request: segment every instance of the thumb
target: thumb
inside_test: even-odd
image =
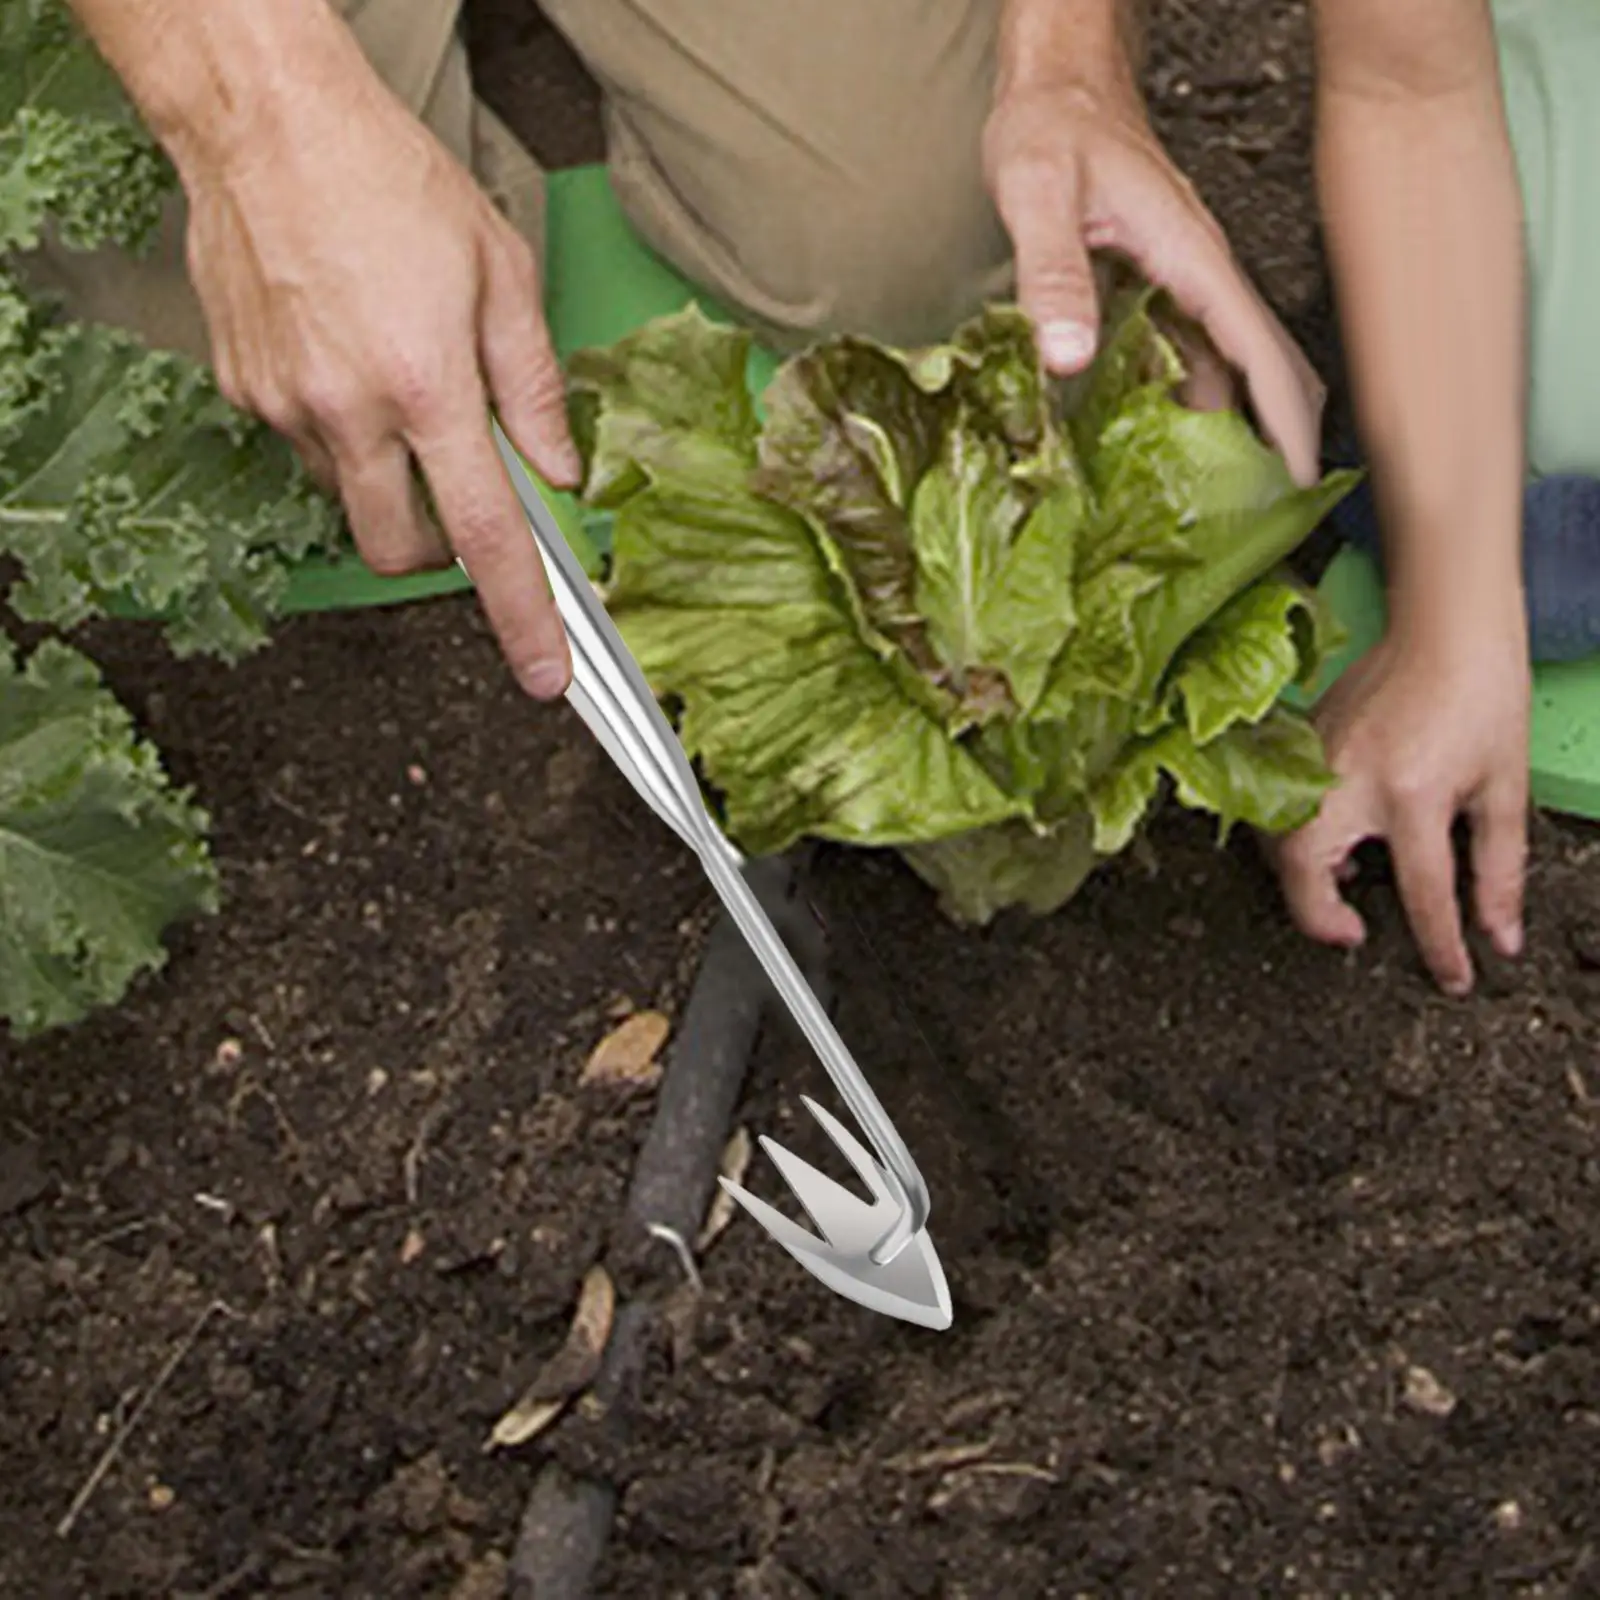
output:
[[[569,428],[565,379],[542,315],[537,277],[529,284],[515,266],[491,259],[486,265],[485,291],[480,316],[480,357],[494,405],[512,441],[547,482],[560,490],[578,487],[584,467]]]
[[[1289,916],[1302,933],[1317,942],[1349,948],[1363,944],[1366,931],[1364,921],[1342,893],[1353,851],[1362,840],[1372,836],[1370,794],[1343,781],[1325,799],[1315,818],[1287,836],[1268,836],[1262,840],[1264,852],[1277,875]]]
[[[1048,370],[1058,376],[1070,376],[1088,366],[1098,347],[1099,309],[1096,285],[1083,228],[1081,174],[1077,160],[1035,161],[1014,164],[997,185],[997,205],[1015,249],[1018,302],[1038,331],[1041,356]]]

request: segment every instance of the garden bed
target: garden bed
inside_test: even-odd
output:
[[[548,1461],[618,1483],[620,1509],[595,1593],[620,1597],[1227,1595],[1583,1595],[1600,1577],[1600,903],[1592,832],[1546,822],[1535,833],[1527,958],[1454,1005],[1427,986],[1381,875],[1360,890],[1374,938],[1349,958],[1301,942],[1246,841],[1218,854],[1205,824],[1173,817],[1155,831],[1160,875],[1121,861],[1054,920],[962,933],[936,918],[930,893],[891,859],[824,852],[809,879],[831,939],[841,1027],[927,1174],[957,1324],[939,1336],[871,1316],[826,1293],[742,1218],[708,1252],[696,1318],[673,1371],[654,1363],[638,1428],[619,1443],[579,1410],[519,1451],[484,1453],[488,1431],[565,1336],[575,1295],[621,1206],[654,1095],[579,1084],[585,1056],[628,1006],[681,1015],[714,909],[699,873],[567,713],[525,705],[509,686],[469,598],[387,612],[298,619],[240,669],[175,664],[136,627],[97,629],[96,657],[215,815],[227,911],[177,940],[170,970],[112,1015],[0,1058],[0,1592],[34,1596],[500,1596],[529,1490]],[[1258,0],[1189,8],[1168,0],[1152,79],[1164,128],[1270,294],[1323,362],[1332,359],[1306,185],[1306,28],[1301,5]],[[592,98],[553,40],[498,0],[473,14],[485,92],[552,163],[595,156]],[[738,1121],[817,1157],[799,1094],[830,1095],[820,1069],[786,1029],[768,1030]],[[56,1530],[119,1429],[162,1379],[64,1537]]]

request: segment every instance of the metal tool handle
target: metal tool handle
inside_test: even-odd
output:
[[[900,1191],[901,1213],[869,1252],[880,1265],[889,1262],[925,1227],[931,1204],[926,1184],[893,1124],[740,873],[741,858],[706,812],[697,780],[683,747],[657,704],[655,696],[497,421],[494,438],[532,528],[566,629],[574,669],[568,700],[648,804],[698,856],[714,887],[821,1060],[824,1067]]]
[[[817,1054],[834,1085],[874,1147],[879,1160],[898,1187],[901,1209],[895,1221],[868,1251],[878,1265],[889,1264],[926,1225],[931,1203],[927,1187],[907,1147],[760,905],[740,875],[725,859],[701,856],[709,878]]]

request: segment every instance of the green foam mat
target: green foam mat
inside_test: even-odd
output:
[[[603,165],[590,165],[551,173],[547,180],[545,287],[547,317],[556,351],[563,359],[576,349],[612,343],[656,317],[681,310],[692,301],[718,320],[729,320],[723,308],[699,294],[640,240],[621,212]],[[373,574],[353,552],[344,559],[309,558],[294,569],[282,610],[291,613],[391,605],[462,591],[471,584],[459,567],[392,578]],[[606,521],[589,516],[574,497],[543,482],[529,469],[571,545],[591,575],[597,575],[608,541]],[[751,358],[751,385],[759,392],[776,366],[778,357],[757,348]]]
[[[1549,810],[1600,821],[1600,657],[1574,662],[1537,666],[1534,671],[1530,753],[1533,802]],[[1348,640],[1328,665],[1315,693],[1320,694],[1352,663],[1382,638],[1387,610],[1377,563],[1361,552],[1346,547],[1330,566],[1319,587],[1348,634]]]

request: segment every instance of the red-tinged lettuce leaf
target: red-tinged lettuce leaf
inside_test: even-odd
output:
[[[961,410],[976,419],[977,429],[1007,447],[1012,477],[1042,491],[1079,479],[1082,472],[1056,414],[1056,386],[1043,369],[1031,320],[1016,306],[991,305],[959,328],[950,343],[910,354],[907,358],[918,385],[930,391],[949,391]]]
[[[175,921],[217,909],[217,877],[206,848],[207,816],[167,782],[154,749],[136,737],[127,713],[101,685],[93,665],[59,642],[47,642],[20,668],[9,648],[0,649],[0,1013],[18,1038],[74,1022],[92,1010],[119,1000],[137,977],[165,965],[163,936]]]
[[[715,483],[702,477],[687,485],[665,478],[631,498],[618,514],[613,535],[614,578],[607,595],[610,612],[656,694],[681,705],[680,737],[722,799],[729,830],[751,852],[780,851],[803,834],[860,844],[897,845],[971,830],[1026,812],[1026,804],[1003,793],[913,688],[913,674],[881,659],[860,636],[842,593],[804,518],[731,482]]]
[[[932,678],[941,674],[915,601],[916,564],[910,525],[912,497],[918,483],[937,459],[952,402],[921,387],[900,355],[864,339],[839,339],[790,360],[777,373],[763,396],[765,419],[759,444],[760,466],[754,482],[759,493],[807,518],[858,600],[869,640],[898,650]]]
[[[698,307],[655,320],[608,348],[577,351],[567,363],[570,415],[585,465],[584,498],[598,509],[615,509],[657,473],[717,478],[748,471],[756,465],[757,417],[747,378],[752,339],[746,331],[712,322]]]

